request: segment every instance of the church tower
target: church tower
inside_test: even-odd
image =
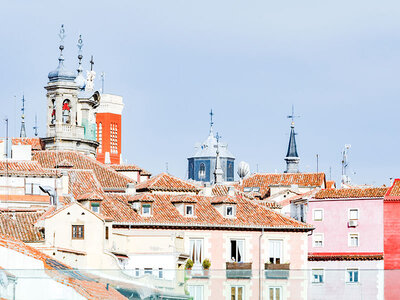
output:
[[[96,140],[94,109],[98,105],[99,99],[99,93],[89,89],[85,89],[82,85],[80,72],[82,55],[79,53],[79,61],[78,76],[73,72],[66,70],[63,57],[65,32],[63,24],[59,35],[60,39],[60,54],[58,67],[53,71],[48,74],[49,83],[44,87],[47,91],[47,133],[46,137],[42,139],[45,144],[45,148],[49,150],[71,150],[80,152],[89,155],[95,156],[98,144]],[[93,74],[88,71],[88,77],[85,86],[93,86]],[[78,46],[80,52],[83,44],[80,38]],[[93,124],[89,124],[91,119]]]
[[[297,152],[297,148],[295,136],[296,134],[294,128],[294,118],[296,117],[294,114],[294,110],[292,106],[292,115],[287,117],[292,119],[291,125],[291,129],[288,147],[287,153],[285,158],[286,164],[286,169],[285,173],[299,173],[299,167],[298,167],[300,159]]]

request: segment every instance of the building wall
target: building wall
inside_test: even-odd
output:
[[[260,266],[264,270],[264,265],[267,261],[269,256],[269,239],[278,239],[283,241],[282,262],[289,262],[292,270],[290,277],[293,281],[289,283],[287,279],[273,280],[265,280],[263,272],[264,292],[266,286],[280,286],[285,289],[286,299],[300,299],[306,299],[307,289],[305,274],[293,271],[297,269],[305,269],[307,265],[307,233],[285,232],[264,232],[261,241],[261,266],[259,259],[259,244],[261,232],[247,231],[203,230],[174,230],[160,229],[156,230],[150,229],[114,229],[114,239],[119,251],[125,251],[133,261],[129,262],[129,268],[152,268],[156,270],[160,267],[170,267],[174,254],[184,253],[190,254],[190,239],[199,239],[203,241],[202,258],[208,258],[211,262],[210,274],[212,278],[206,285],[204,280],[195,279],[188,281],[189,285],[202,285],[205,299],[230,299],[230,288],[236,285],[245,287],[245,299],[257,299],[259,290],[258,270]],[[230,239],[237,239],[244,240],[244,262],[252,262],[252,279],[226,279],[226,262],[231,262]],[[174,240],[183,237],[184,249],[176,249]],[[143,265],[146,261],[148,266]],[[175,268],[177,268],[175,257]],[[155,264],[158,260],[159,265]]]
[[[63,262],[72,266],[82,268],[105,269],[119,268],[116,259],[106,252],[111,247],[111,243],[112,230],[111,225],[106,224],[94,214],[78,205],[74,204],[66,208],[49,218],[45,219],[44,225],[45,229],[45,246],[52,248],[60,248],[74,250],[79,252],[83,251],[87,254],[83,257],[72,253],[63,252],[62,254],[58,253],[57,256]],[[84,239],[72,239],[72,225],[84,225]],[[105,240],[105,226],[109,226],[109,240]],[[50,250],[51,256],[54,251]]]
[[[309,252],[375,252],[383,253],[383,199],[370,199],[354,200],[350,199],[328,200],[323,200],[313,199],[309,201],[307,217],[307,222],[315,226],[313,233],[309,238]],[[358,208],[359,212],[358,227],[348,227],[349,211],[352,208]],[[359,247],[349,247],[349,233],[359,233]],[[323,247],[313,247],[313,241],[315,235],[320,233],[324,235]],[[313,221],[314,209],[323,209],[323,221]]]
[[[308,296],[310,300],[324,299],[328,300],[345,299],[388,299],[384,295],[384,280],[383,261],[310,261],[309,264]],[[359,269],[359,283],[348,283],[346,279],[346,269],[353,268]],[[324,269],[324,276],[324,283],[313,283],[312,269]]]
[[[197,181],[210,182],[214,182],[214,174],[216,158],[214,157],[206,157],[202,158],[188,158],[188,178]],[[223,181],[234,181],[234,159],[221,157],[220,159],[221,165],[223,172]],[[199,174],[201,164],[205,164],[205,177],[200,179]]]
[[[103,163],[105,163],[106,154],[104,153],[108,152],[110,156],[111,163],[116,164],[120,164],[121,146],[121,132],[122,128],[121,123],[121,114],[105,113],[96,113],[97,135],[97,141],[99,141],[99,136],[101,130],[101,147],[99,146],[97,149],[97,160]],[[114,123],[117,127],[117,151],[112,152],[111,145],[111,127]],[[101,123],[101,129],[100,131],[99,127]]]

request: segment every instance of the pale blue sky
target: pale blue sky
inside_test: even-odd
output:
[[[85,67],[93,53],[96,73],[106,72],[105,91],[124,96],[125,108],[123,118],[123,158],[156,173],[163,171],[168,161],[170,174],[186,177],[188,155],[193,154],[195,143],[204,140],[208,133],[210,108],[215,111],[215,127],[236,157],[236,165],[242,160],[249,162],[252,171],[268,172],[283,171],[291,122],[286,118],[293,104],[301,118],[296,121],[297,139],[302,171],[316,171],[316,153],[320,156],[320,169],[328,174],[331,165],[333,179],[339,180],[341,169],[341,151],[345,143],[351,143],[350,166],[354,183],[387,184],[390,177],[400,177],[399,147],[400,73],[400,3],[395,1],[225,1],[17,1],[2,1],[0,12],[0,66],[2,115],[9,115],[11,132],[19,131],[19,117],[15,126],[15,115],[19,116],[20,98],[25,91],[28,135],[33,135],[34,113],[38,114],[41,137],[45,135],[45,87],[48,72],[56,68],[58,53],[58,31],[61,24],[65,24],[67,36],[65,43],[65,63],[71,70],[77,67],[77,40],[79,32],[83,35],[84,45],[83,51]],[[4,121],[0,128],[4,133]],[[14,94],[18,101],[16,108]]]

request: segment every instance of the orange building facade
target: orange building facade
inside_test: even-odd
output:
[[[100,106],[99,106],[96,114],[97,138],[99,145],[96,156],[97,160],[103,163],[114,164],[120,164],[121,160],[121,142],[122,134],[121,136],[122,124],[122,112],[123,106],[122,97],[108,94],[101,95]]]

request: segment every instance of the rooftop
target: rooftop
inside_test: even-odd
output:
[[[179,178],[166,173],[162,173],[146,181],[137,185],[136,190],[141,192],[152,191],[175,192],[195,192],[197,193],[199,189],[194,185],[186,181]]]
[[[377,188],[353,188],[331,189],[324,189],[315,194],[314,199],[338,199],[361,198],[383,198],[388,190],[388,187],[381,187]]]

